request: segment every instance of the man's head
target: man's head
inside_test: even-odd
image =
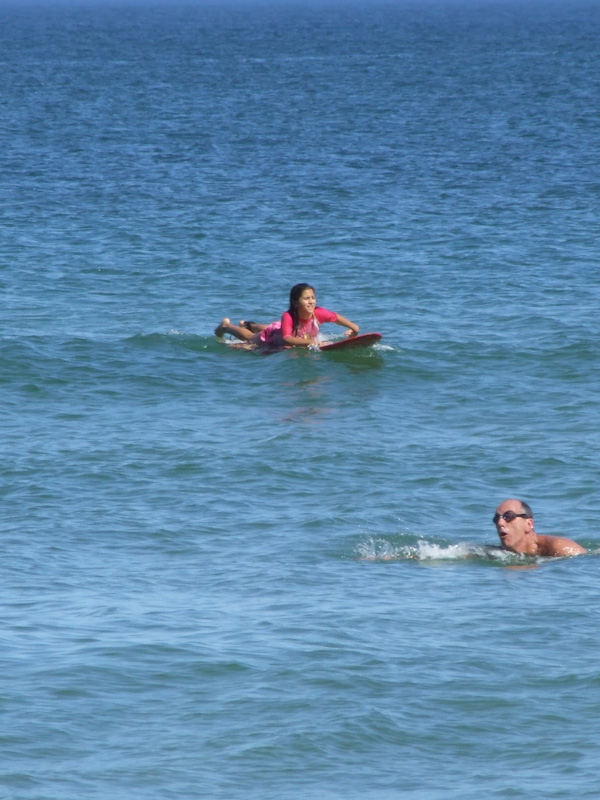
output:
[[[534,530],[533,514],[529,504],[517,499],[507,499],[497,507],[493,520],[503,548],[516,553],[528,553],[535,552],[536,536]]]

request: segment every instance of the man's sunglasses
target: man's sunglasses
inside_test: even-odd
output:
[[[525,518],[529,518],[529,514],[523,513],[518,514],[513,511],[508,511],[502,514],[496,513],[493,517],[493,523],[496,524],[501,518],[510,523],[518,517]]]

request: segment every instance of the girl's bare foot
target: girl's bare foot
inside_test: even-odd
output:
[[[224,318],[220,324],[215,328],[214,332],[217,337],[222,337],[227,331],[227,329],[230,324],[230,318]]]
[[[240,320],[240,327],[244,328],[248,330],[253,333],[260,332],[265,326],[257,323],[253,321]]]

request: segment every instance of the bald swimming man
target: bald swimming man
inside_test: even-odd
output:
[[[497,507],[493,520],[503,549],[516,553],[522,553],[526,555],[546,557],[571,556],[582,554],[587,552],[584,548],[569,538],[537,534],[534,529],[534,523],[532,510],[528,504],[518,499],[507,499]]]

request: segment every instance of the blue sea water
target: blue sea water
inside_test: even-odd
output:
[[[0,4],[0,284],[1,480],[0,797],[12,800],[276,800],[441,800],[597,798],[599,788],[600,694],[597,569],[600,466],[599,398],[600,8],[596,3],[473,0],[406,2],[88,2]],[[384,336],[373,349],[338,353],[287,351],[266,356],[229,347],[212,334],[222,316],[270,321],[285,311],[290,287],[301,280],[314,284],[319,303]],[[583,557],[534,562],[499,551],[491,514],[510,495],[531,502],[538,532],[572,536],[590,551]]]

